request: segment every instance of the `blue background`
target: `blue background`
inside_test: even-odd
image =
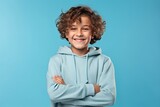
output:
[[[46,87],[46,75],[49,58],[54,54],[55,54],[59,46],[69,44],[64,40],[60,40],[59,34],[55,25],[55,21],[63,9],[64,12],[72,6],[76,6],[82,4],[87,5],[98,12],[107,22],[107,28],[101,41],[99,41],[94,45],[102,48],[104,54],[110,56],[115,66],[116,72],[117,94],[117,99],[115,105],[112,107],[160,107],[160,0],[56,0],[0,0],[0,107],[49,107],[50,103]]]

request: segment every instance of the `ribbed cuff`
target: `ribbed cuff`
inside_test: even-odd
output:
[[[94,87],[93,84],[85,84],[86,86],[87,91],[87,95],[94,95],[95,93]]]

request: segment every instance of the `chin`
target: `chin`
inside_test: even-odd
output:
[[[75,46],[73,47],[79,50],[82,50],[88,48],[85,46]]]

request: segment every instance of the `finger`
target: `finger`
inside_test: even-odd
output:
[[[55,82],[59,83],[63,83],[63,79],[58,77],[55,77],[53,78]]]
[[[56,83],[61,84],[63,84],[63,81],[59,80],[56,80]]]
[[[55,76],[52,78],[54,82],[59,83],[59,79]]]
[[[58,77],[60,76],[56,75],[51,78],[54,80],[57,78],[60,78]]]
[[[62,83],[63,83],[63,79],[61,78],[56,78],[56,80]]]
[[[65,84],[63,78],[60,76],[56,75],[51,79],[54,79],[52,80],[58,84]]]
[[[61,84],[61,81],[58,80],[54,82],[58,83],[56,84]]]
[[[57,76],[56,79],[62,80],[64,79],[60,76]]]
[[[61,78],[57,78],[56,81],[61,84],[65,84],[63,79]]]

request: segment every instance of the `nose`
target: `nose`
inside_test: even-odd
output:
[[[78,36],[82,36],[83,35],[81,29],[78,29],[76,35]]]

